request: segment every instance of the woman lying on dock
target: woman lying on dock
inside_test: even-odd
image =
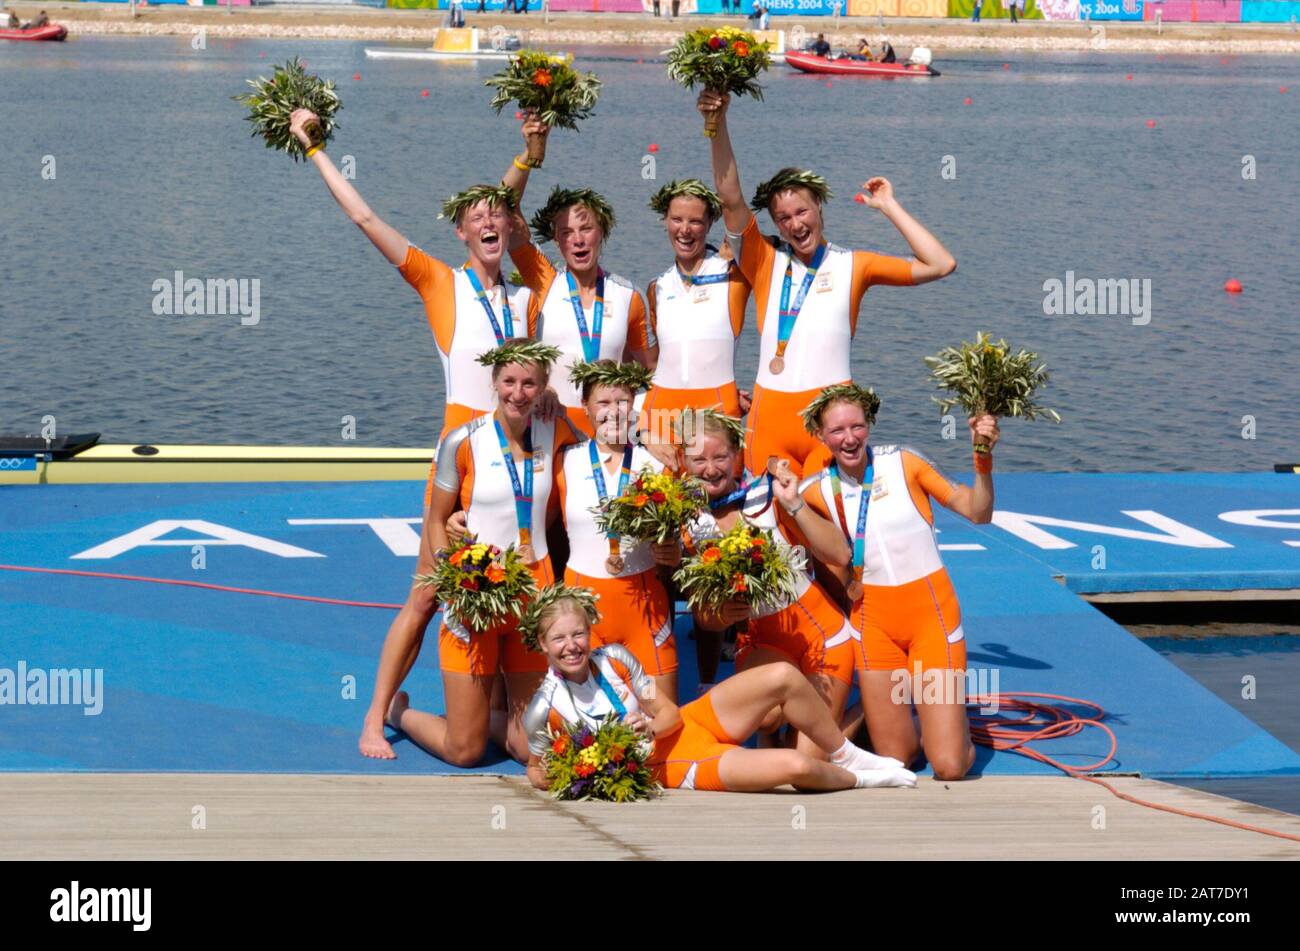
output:
[[[618,644],[591,649],[591,616],[577,599],[561,593],[541,610],[537,636],[550,669],[523,716],[529,742],[528,777],[538,789],[548,788],[541,760],[552,742],[547,730],[582,722],[595,729],[612,712],[653,741],[654,751],[648,762],[665,788],[762,793],[785,785],[812,791],[891,786],[914,786],[917,778],[896,760],[871,754],[846,740],[820,697],[800,672],[787,663],[775,663],[744,671],[718,684],[700,698],[680,708],[655,691],[653,682],[630,652]],[[815,742],[829,762],[793,749],[748,749],[741,746],[775,707],[787,721]],[[400,719],[402,730],[420,730],[420,715],[407,711]]]

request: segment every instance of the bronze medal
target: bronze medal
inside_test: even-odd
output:
[[[526,564],[532,565],[536,560],[534,549],[529,543],[524,543],[519,546],[517,550],[520,558]]]
[[[621,555],[611,554],[607,559],[605,563],[606,570],[612,575],[619,575],[623,570],[625,566],[625,561]]]
[[[856,603],[862,600],[864,589],[862,583],[854,578],[847,587],[847,593],[850,603]]]
[[[783,357],[779,356],[775,356],[769,363],[769,370],[774,374],[781,374],[785,367],[785,363]]]

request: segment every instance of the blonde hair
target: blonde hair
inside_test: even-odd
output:
[[[544,607],[540,609],[537,615],[537,628],[540,633],[540,640],[544,642],[551,627],[559,618],[567,614],[573,614],[582,619],[588,632],[590,631],[593,621],[587,608],[578,598],[570,594],[564,594],[557,597]]]

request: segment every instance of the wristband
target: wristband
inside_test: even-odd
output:
[[[324,149],[323,143],[318,143],[307,149],[305,154],[308,159]]]
[[[804,508],[807,503],[801,498],[799,500],[799,505],[792,510],[790,509],[785,509],[787,515],[794,518]]]
[[[532,171],[532,166],[520,161],[519,157],[515,156],[513,159],[513,164],[516,169],[526,172]]]
[[[993,460],[991,452],[973,452],[974,471],[978,474],[991,474],[993,470]]]

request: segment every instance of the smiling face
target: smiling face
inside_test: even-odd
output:
[[[554,221],[554,235],[556,244],[570,271],[580,275],[592,271],[597,265],[604,236],[594,214],[585,205],[577,204],[566,208],[557,215]]]
[[[782,239],[789,243],[797,255],[806,262],[814,253],[823,240],[823,224],[820,206],[813,194],[806,188],[799,187],[781,192],[774,196],[769,204],[769,211]]]
[[[712,224],[707,205],[702,199],[689,196],[676,196],[671,202],[664,220],[669,238],[679,262],[692,263],[704,254],[708,232]]]
[[[695,445],[688,445],[685,460],[688,473],[702,481],[710,499],[721,498],[735,489],[737,482],[737,469],[740,453],[723,434],[705,431],[698,434],[697,438],[690,441]]]
[[[468,208],[462,215],[456,227],[457,237],[465,243],[470,257],[490,271],[499,269],[503,254],[508,246],[514,214],[503,205],[491,205],[485,199]]]
[[[584,408],[598,440],[607,445],[622,445],[626,442],[628,431],[628,421],[631,411],[634,394],[626,387],[595,385],[584,402]]]
[[[536,401],[545,389],[547,375],[539,365],[531,364],[511,363],[495,368],[493,374],[493,386],[497,397],[500,414],[505,421],[512,423],[526,423],[531,415]]]
[[[591,652],[589,623],[584,611],[570,603],[558,612],[544,629],[540,642],[551,667],[567,679],[577,682],[586,681]]]
[[[831,451],[840,469],[847,472],[856,472],[865,468],[866,450],[870,429],[863,408],[859,404],[845,401],[832,402],[822,413],[819,437]]]

